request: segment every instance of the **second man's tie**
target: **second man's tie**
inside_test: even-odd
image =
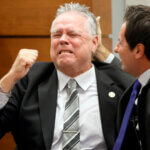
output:
[[[140,82],[137,80],[136,81],[134,84],[133,89],[131,94],[130,99],[129,101],[126,109],[125,112],[122,122],[120,130],[118,136],[114,145],[113,150],[121,150],[121,148],[124,138],[128,124],[132,111],[134,104],[136,98],[140,90],[141,86]]]

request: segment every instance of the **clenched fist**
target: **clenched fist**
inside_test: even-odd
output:
[[[5,92],[9,92],[17,81],[23,77],[27,74],[31,66],[35,63],[38,56],[38,51],[33,49],[21,49],[18,54],[9,72],[1,79],[0,83],[2,87]]]
[[[26,75],[30,68],[35,62],[38,56],[38,52],[37,50],[29,49],[21,49],[18,54],[18,56],[17,56],[15,61],[10,70],[10,73],[14,74],[14,76],[16,79],[17,80],[21,79],[22,77]]]

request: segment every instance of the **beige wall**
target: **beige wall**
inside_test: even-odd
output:
[[[150,7],[150,0],[125,0],[125,4],[128,5],[134,5],[138,4],[149,5]]]

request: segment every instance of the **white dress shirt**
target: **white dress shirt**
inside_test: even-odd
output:
[[[110,63],[113,61],[113,60],[115,56],[113,55],[115,54],[110,53],[106,60],[103,62]]]
[[[78,87],[77,89],[79,94],[80,112],[79,120],[80,128],[80,146],[81,144],[80,150],[106,150],[106,147],[103,135],[102,126],[101,122],[99,106],[97,88],[96,78],[94,66],[92,66],[92,68],[86,72],[74,78],[77,82],[78,83]],[[58,96],[56,113],[55,126],[53,142],[52,146],[52,150],[62,150],[62,133],[64,120],[63,119],[65,104],[68,98],[66,85],[68,82],[70,78],[61,72],[57,70],[59,83],[58,86]]]
[[[145,86],[150,78],[150,69],[146,70],[143,74],[140,75],[138,79],[141,84],[142,84],[142,88],[141,89]]]

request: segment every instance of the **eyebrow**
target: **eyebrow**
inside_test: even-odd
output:
[[[68,32],[67,30],[67,33],[71,33],[82,34],[82,31],[69,30]],[[61,33],[61,30],[54,30],[56,31],[52,31],[51,34],[60,33]]]
[[[55,30],[55,31],[50,32],[52,33],[57,33],[62,31],[59,30]]]

